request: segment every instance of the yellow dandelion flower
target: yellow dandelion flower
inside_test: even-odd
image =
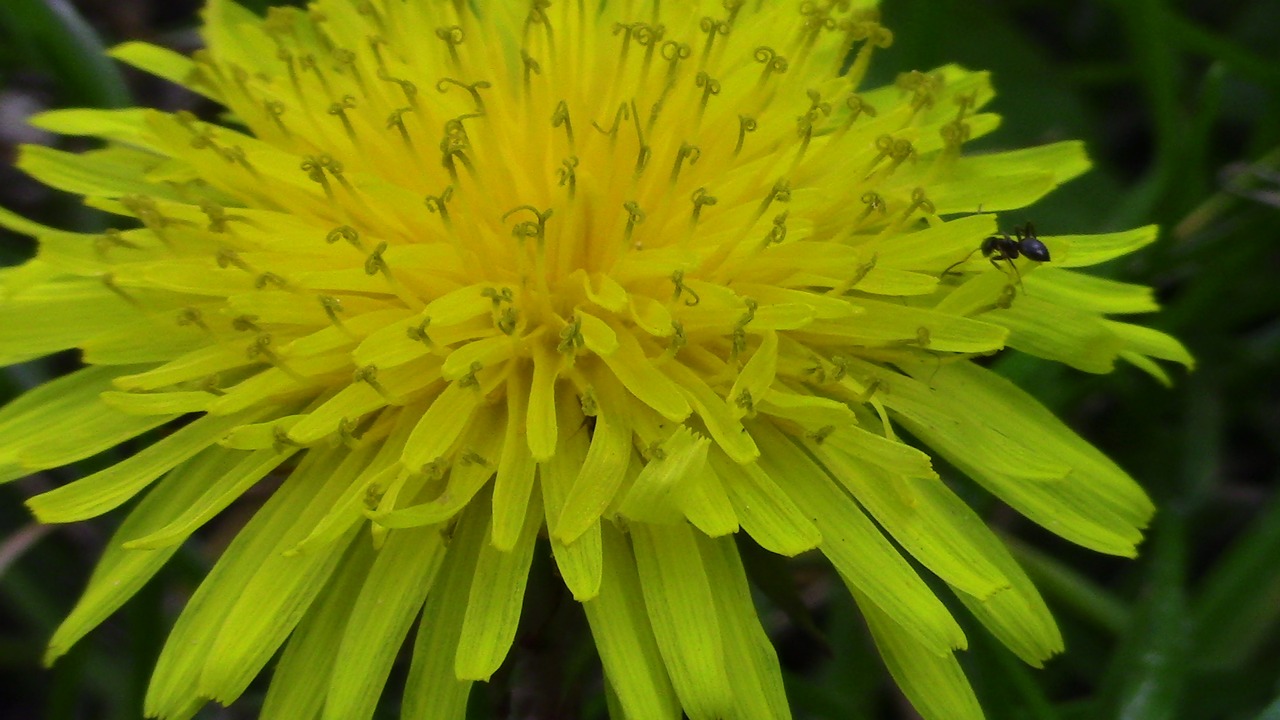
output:
[[[778,661],[758,618],[734,538],[785,556],[822,552],[856,598],[891,673],[926,718],[977,718],[982,714],[953,654],[967,643],[955,619],[918,572],[926,568],[1019,657],[1036,666],[1062,646],[1045,604],[995,534],[937,476],[928,454],[899,438],[901,428],[1035,522],[1089,549],[1132,556],[1153,506],[1128,476],[1017,388],[972,361],[1008,347],[1098,373],[1123,359],[1163,378],[1153,359],[1191,362],[1174,339],[1106,316],[1156,310],[1149,290],[1075,272],[1153,241],[1154,227],[1102,236],[1041,236],[1029,225],[1004,235],[994,213],[1024,207],[1088,168],[1080,143],[965,157],[963,143],[996,129],[988,75],[954,66],[902,75],[888,88],[862,87],[869,60],[893,40],[870,1],[773,2],[322,0],[258,17],[227,0],[211,0],[204,15],[206,48],[190,59],[141,43],[117,47],[115,57],[190,88],[228,109],[218,122],[149,110],[48,112],[35,120],[48,131],[106,139],[105,148],[78,154],[28,146],[19,167],[117,218],[120,227],[95,236],[59,231],[4,213],[0,222],[40,240],[37,258],[0,274],[0,359],[9,364],[78,347],[87,367],[29,392],[0,411],[0,480],[70,463],[161,427],[158,438],[125,460],[28,502],[40,521],[60,524],[98,516],[144,493],[113,538],[79,603],[51,640],[50,661],[117,609],[200,527],[269,475],[281,480],[186,604],[159,659],[145,703],[149,716],[186,718],[207,701],[231,703],[282,647],[262,717],[369,718],[400,647],[420,614],[402,709],[405,717],[461,718],[472,683],[489,679],[509,655],[536,546],[545,537],[563,582],[584,610],[620,717],[788,718]]]

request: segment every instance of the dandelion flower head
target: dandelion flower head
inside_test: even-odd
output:
[[[158,661],[145,706],[149,716],[188,718],[206,702],[231,703],[278,653],[262,717],[370,718],[398,652],[416,625],[403,704],[404,717],[461,718],[473,683],[491,678],[512,649],[535,549],[547,546],[563,583],[585,612],[618,718],[789,718],[777,657],[756,613],[738,542],[786,556],[821,552],[853,595],[893,676],[925,718],[982,716],[954,655],[967,641],[952,613],[921,576],[927,571],[1015,654],[1034,666],[1061,649],[1061,638],[1040,597],[999,539],[938,476],[927,448],[1036,523],[1089,549],[1132,556],[1153,506],[1129,477],[1017,388],[974,361],[1008,347],[1095,373],[1123,359],[1163,378],[1155,359],[1191,362],[1171,337],[1106,316],[1156,310],[1149,290],[1076,272],[1153,241],[1155,228],[1095,236],[1040,235],[1051,261],[976,252],[1002,229],[996,214],[1024,207],[1088,168],[1080,143],[968,156],[964,144],[997,128],[988,75],[955,66],[903,74],[889,87],[864,87],[869,62],[893,43],[873,2],[326,0],[257,16],[227,0],[211,0],[204,13],[205,48],[189,59],[148,44],[123,44],[113,55],[225,106],[216,120],[144,109],[53,111],[34,120],[45,129],[107,141],[84,154],[26,147],[19,166],[113,216],[117,228],[97,235],[59,231],[0,211],[0,223],[39,239],[37,257],[0,275],[0,359],[10,364],[77,347],[86,367],[27,393],[0,412],[0,480],[86,459],[141,434],[153,439],[129,458],[29,501],[40,520],[60,524],[95,517],[140,496],[110,543],[82,598],[50,643],[52,660],[118,608],[194,533],[254,486],[273,488],[186,604]]]

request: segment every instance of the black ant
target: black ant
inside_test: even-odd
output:
[[[973,254],[979,251],[999,270],[999,261],[1006,261],[1013,270],[1018,279],[1018,284],[1022,284],[1020,274],[1014,260],[1022,255],[1036,262],[1047,262],[1051,260],[1049,250],[1038,237],[1032,222],[1027,222],[1024,226],[1014,228],[1014,236],[1004,233],[984,239],[980,246],[964,258],[948,267],[942,274],[947,276],[956,267],[968,261]]]

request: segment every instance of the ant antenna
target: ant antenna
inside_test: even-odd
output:
[[[959,273],[952,273],[953,269],[967,262],[972,256],[978,252],[981,248],[976,248],[965,256],[965,257],[949,266],[940,274],[943,276],[954,274],[961,274]]]

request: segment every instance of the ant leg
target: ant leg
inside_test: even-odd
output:
[[[989,258],[990,263],[999,270],[1007,275],[1007,271],[998,263],[1003,260],[1012,269],[1019,287],[1025,292],[1020,273],[1013,258],[1003,254]]]
[[[941,273],[940,277],[953,274],[958,275],[962,273],[953,273],[952,270],[957,267],[967,262],[974,254],[978,252],[977,248],[968,254],[961,260],[949,266]]]
[[[1006,257],[1005,259],[1009,265],[1013,270],[1019,287],[1025,295],[1025,287],[1023,284],[1021,276],[1016,264],[1013,259]]]

